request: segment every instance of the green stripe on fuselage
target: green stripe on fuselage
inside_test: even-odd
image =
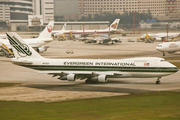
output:
[[[105,66],[60,66],[44,65],[20,65],[22,66],[38,70],[49,71],[113,71],[130,72],[177,72],[178,70],[178,68],[174,67],[168,67],[170,68],[164,67],[121,67]]]

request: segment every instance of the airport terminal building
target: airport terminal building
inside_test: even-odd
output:
[[[47,24],[49,21],[54,20],[54,0],[0,0],[0,21],[5,21],[11,26],[11,30],[15,31],[19,29],[27,30],[28,20],[28,16],[31,15],[36,15],[43,16],[43,23],[41,24]]]
[[[116,11],[114,12],[122,14],[125,12],[134,12],[147,13],[149,9],[152,15],[152,16],[160,20],[173,20],[180,19],[180,0],[78,0],[78,9],[79,17],[82,16],[88,16],[89,14],[93,15],[97,13],[104,12],[111,12]]]
[[[158,19],[161,20],[179,20],[180,18],[180,0],[0,0],[0,21],[6,21],[10,26],[12,31],[16,31],[20,29],[27,30],[28,23],[31,23],[28,21],[32,20],[37,21],[39,18],[39,25],[46,25],[49,21],[53,20],[58,21],[68,21],[72,20],[76,21],[83,16],[93,15],[98,13],[109,12],[114,12],[122,14],[125,12],[129,13],[132,12],[146,13],[150,11],[153,17]]]

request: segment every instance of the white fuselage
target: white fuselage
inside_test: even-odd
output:
[[[52,41],[54,39],[50,38],[34,38],[30,39],[24,39],[24,41],[32,47],[35,48],[41,47],[42,45],[47,44],[47,43]],[[2,44],[2,43],[6,45],[10,50],[11,48],[11,46],[8,39],[0,39],[0,44]]]
[[[99,74],[99,75],[103,74],[108,76],[108,78],[135,78],[133,77],[140,78],[159,77],[169,75],[178,71],[178,68],[170,63],[166,61],[162,58],[150,57],[146,57],[148,58],[134,58],[117,60],[103,59],[50,59],[40,58],[36,59],[28,58],[30,59],[20,58],[21,59],[13,58],[12,61],[13,63],[22,66],[42,71],[49,71],[46,73],[63,73],[61,72],[72,74]]]
[[[149,34],[147,35],[154,39],[159,40],[161,40],[162,42],[162,40],[167,38],[168,35],[168,39],[171,39],[179,37],[179,33],[160,33],[156,34]],[[146,38],[146,34],[143,34],[141,37],[141,39],[145,39]]]
[[[56,36],[63,34],[66,36],[70,36],[70,34],[75,35],[84,35],[99,34],[106,34],[110,32],[112,32],[112,29],[111,31],[109,30],[103,29],[105,30],[67,30],[53,31],[52,32],[53,35]]]
[[[180,42],[162,42],[164,43],[158,44],[159,45],[155,48],[159,51],[162,52],[173,52],[180,51]]]

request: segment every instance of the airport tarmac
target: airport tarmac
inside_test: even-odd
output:
[[[155,91],[167,91],[171,90],[180,91],[180,73],[178,72],[169,76],[163,77],[159,86],[155,84],[157,78],[127,78],[109,79],[107,83],[86,84],[84,80],[78,80],[74,82],[62,81],[49,75],[45,74],[39,74],[34,70],[14,65],[10,62],[10,58],[0,57],[0,64],[1,68],[0,77],[0,82],[15,83],[21,83],[11,87],[4,87],[0,88],[0,100],[4,100],[33,101],[43,101],[47,102],[56,101],[60,101],[85,98],[103,97],[107,96],[128,95],[132,93],[139,93]],[[163,57],[161,52],[157,52],[155,48],[159,42],[152,43],[136,42],[136,39],[134,37],[134,42],[130,42],[126,39],[122,40],[122,43],[101,45],[97,43],[90,44],[86,44],[80,40],[72,41],[74,40],[60,41],[55,40],[47,45],[50,46],[47,51],[41,54],[43,57],[52,58],[67,58],[90,59],[118,59],[136,57]],[[174,54],[168,54],[164,57],[179,57],[180,53],[176,53]],[[66,54],[69,50],[73,51],[73,54]]]

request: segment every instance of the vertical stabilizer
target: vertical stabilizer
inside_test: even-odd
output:
[[[109,27],[105,30],[109,30],[111,31],[116,30],[119,24],[120,19],[116,19],[110,26],[110,30],[109,28]]]
[[[17,33],[13,32],[7,32],[6,34],[10,44],[11,44],[12,48],[15,58],[42,58],[37,52],[22,39]]]
[[[38,38],[51,38],[51,33],[53,29],[54,25],[54,21],[50,21],[49,23],[45,28],[40,34]]]
[[[62,30],[66,30],[66,23],[64,23]]]

